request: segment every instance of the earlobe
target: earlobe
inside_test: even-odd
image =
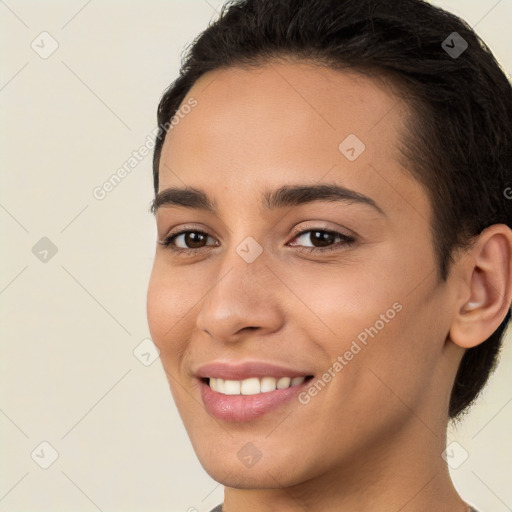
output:
[[[497,224],[489,227],[480,234],[476,242],[460,263],[460,276],[459,285],[461,289],[459,294],[462,298],[457,307],[456,314],[450,330],[450,340],[463,348],[470,348],[478,345],[487,339],[499,326],[504,319],[510,307],[512,299],[512,232],[509,227],[503,224]]]

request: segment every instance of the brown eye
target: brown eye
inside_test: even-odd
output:
[[[187,231],[183,231],[170,235],[164,239],[161,243],[167,247],[178,252],[182,250],[186,251],[187,250],[201,249],[207,246],[208,238],[214,239],[204,232],[189,230]]]
[[[322,247],[330,245],[334,243],[336,237],[333,233],[324,231],[310,231],[310,240],[313,244],[313,245]]]
[[[208,236],[207,234],[200,232],[194,232],[190,231],[178,236],[183,236],[183,242],[186,246],[186,248],[196,248],[203,247],[206,242],[207,242]],[[175,238],[177,237],[172,237]]]
[[[348,246],[355,242],[355,238],[338,232],[322,229],[311,229],[300,232],[295,236],[294,240],[302,240],[302,243],[293,242],[292,246],[301,248],[300,250],[312,252],[323,252],[340,248],[345,245]]]

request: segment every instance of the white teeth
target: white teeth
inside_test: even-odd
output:
[[[291,379],[292,378],[286,377],[281,377],[277,382],[277,387],[278,389],[282,389],[290,387]]]
[[[266,392],[273,391],[278,388],[277,387],[277,380],[273,377],[263,377],[261,381],[261,392]]]
[[[292,379],[291,380],[291,386],[295,386],[303,383],[305,379],[304,377],[296,377]]]
[[[225,380],[224,383],[224,394],[229,395],[236,395],[240,394],[241,388],[241,381],[229,380]],[[219,380],[223,380],[221,379],[216,379]]]
[[[260,383],[258,378],[250,378],[242,381],[241,382],[241,387],[240,385],[242,395],[251,395],[260,393]]]
[[[301,384],[305,381],[305,377],[298,377],[292,378],[288,377],[284,377],[277,379],[273,377],[268,377],[258,378],[254,377],[239,381],[235,380],[226,380],[219,378],[209,378],[209,384],[211,389],[217,392],[228,395],[251,395],[273,391],[277,389],[283,389]]]

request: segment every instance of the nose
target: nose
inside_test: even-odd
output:
[[[233,249],[218,266],[215,275],[197,316],[197,327],[215,339],[224,342],[236,342],[246,337],[261,336],[279,330],[283,322],[283,302],[280,298],[280,282],[267,264],[264,252],[255,261],[248,263]]]

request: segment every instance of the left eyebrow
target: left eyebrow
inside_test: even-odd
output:
[[[340,202],[361,204],[369,206],[385,216],[384,212],[373,199],[358,192],[335,184],[317,184],[315,185],[285,185],[275,190],[267,190],[262,193],[262,202],[266,209],[271,210],[287,207],[298,206],[318,201]],[[178,206],[206,211],[213,214],[217,214],[217,205],[204,191],[191,187],[182,188],[170,187],[158,193],[152,204],[151,210],[154,214],[159,208]]]
[[[356,203],[370,206],[385,216],[384,212],[373,199],[358,192],[335,184],[319,184],[317,185],[295,185],[293,186],[285,185],[274,191],[267,191],[263,193],[266,208],[271,210],[273,209],[293,206],[297,206],[321,200],[333,202],[337,201],[349,203]]]

